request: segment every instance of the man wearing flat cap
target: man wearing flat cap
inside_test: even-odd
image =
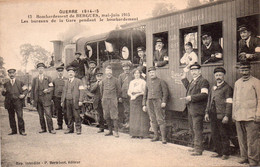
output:
[[[74,59],[68,66],[71,66],[75,68],[75,77],[81,79],[85,76],[85,67],[87,68],[89,67],[88,63],[89,59],[87,57],[81,56],[83,55],[79,52],[76,52],[75,55],[76,59],[75,57],[75,61]]]
[[[183,99],[184,99],[186,103],[186,107],[188,110],[188,118],[190,129],[190,130],[192,134],[194,145],[194,149],[193,149],[189,151],[194,152],[190,155],[197,156],[202,155],[203,149],[203,134],[202,136],[203,128],[203,120],[207,103],[209,84],[207,80],[202,77],[201,72],[201,66],[197,63],[196,63],[190,66],[190,72],[192,76],[193,79],[189,82],[187,78],[186,77],[186,73],[184,73],[181,80],[183,84],[187,91],[186,92],[186,97],[182,98]]]
[[[143,102],[142,103],[143,107],[143,111],[148,111],[150,119],[154,133],[154,138],[150,141],[154,142],[159,140],[158,128],[159,128],[161,133],[162,139],[162,144],[166,144],[167,143],[166,134],[166,128],[165,111],[168,98],[168,89],[167,85],[165,81],[157,77],[156,72],[156,68],[154,67],[150,67],[149,69],[148,67],[149,78],[148,78],[143,98]]]
[[[162,38],[158,38],[156,41],[154,54],[153,55],[154,63],[155,67],[162,67],[168,64],[168,53],[167,49],[164,48],[164,43]]]
[[[83,84],[81,80],[75,77],[75,68],[72,66],[68,66],[66,69],[68,73],[68,78],[65,82],[62,93],[61,100],[61,106],[64,108],[66,105],[66,113],[68,121],[68,128],[65,133],[65,134],[69,134],[74,133],[74,121],[75,123],[76,131],[77,135],[80,135],[81,133],[81,123],[80,112],[79,107],[83,105],[82,100],[83,102],[83,94],[84,88]]]
[[[34,78],[33,79],[32,83],[31,96],[32,102],[34,107],[36,107],[39,115],[41,130],[39,133],[43,133],[47,132],[45,120],[44,115],[45,115],[47,123],[47,125],[49,133],[53,134],[57,133],[53,130],[53,124],[51,110],[53,91],[53,86],[52,79],[44,74],[45,68],[46,68],[45,64],[41,63],[37,63],[38,76]]]
[[[229,149],[230,145],[229,140],[229,134],[231,119],[232,109],[232,105],[233,89],[224,80],[225,75],[226,71],[223,67],[216,67],[214,70],[215,83],[212,87],[209,93],[208,101],[206,110],[205,111],[205,121],[209,122],[210,120],[211,124],[211,132],[213,141],[217,154],[211,156],[214,157],[221,157],[223,161],[224,160],[228,159],[230,153]]]
[[[55,108],[57,115],[57,120],[58,128],[55,129],[57,130],[61,130],[63,127],[63,117],[66,124],[67,126],[68,122],[66,114],[65,108],[62,108],[61,103],[61,99],[63,88],[65,85],[65,80],[67,80],[68,79],[63,76],[64,68],[63,66],[59,66],[61,67],[57,67],[56,70],[58,74],[58,77],[53,80],[54,89],[53,100]]]
[[[243,24],[239,26],[238,30],[240,34],[241,39],[239,41],[239,48],[238,53],[239,55],[239,59],[243,61],[248,60],[248,61],[253,60],[259,59],[260,53],[260,38],[253,36],[252,37],[252,32],[249,27],[249,26]]]
[[[130,98],[127,93],[129,86],[131,80],[133,80],[133,74],[130,72],[131,64],[132,66],[131,62],[124,62],[122,63],[123,73],[120,74],[118,78],[119,84],[121,88],[121,99],[120,97],[119,102],[122,102],[124,108],[124,112],[123,115],[125,116],[125,120],[123,121],[122,122],[123,118],[120,118],[121,123],[125,122],[124,123],[124,127],[126,128],[129,128],[129,124],[130,108]],[[122,117],[124,117],[121,114],[119,115]]]
[[[87,70],[85,75],[82,80],[84,85],[88,87],[89,88],[90,88],[92,84],[96,82],[96,77],[95,75],[97,67],[97,63],[96,62],[91,60],[90,62],[89,60],[89,66],[88,70]]]
[[[260,149],[259,144],[260,136],[260,80],[256,78],[251,75],[251,67],[249,61],[242,61],[240,64],[239,71],[242,77],[235,82],[233,100],[233,106],[232,117],[236,124],[237,131],[240,150],[241,159],[239,163],[249,163],[250,166],[255,166],[259,165],[259,159]]]
[[[15,78],[16,72],[16,70],[14,69],[9,69],[8,71],[8,75],[10,79],[10,80],[5,83],[4,84],[4,91],[2,91],[2,95],[5,96],[4,106],[8,111],[9,117],[9,121],[10,127],[12,130],[12,132],[8,135],[12,135],[17,134],[17,129],[15,117],[15,113],[16,113],[18,120],[18,125],[19,133],[24,136],[26,135],[25,133],[25,129],[23,117],[23,105],[24,99],[28,91],[27,87],[24,84],[24,83],[19,80]]]
[[[210,32],[206,32],[202,33],[202,37],[201,35],[203,45],[202,46],[202,51],[201,62],[204,64],[211,63],[215,63],[220,61],[223,60],[223,51],[221,45],[217,42],[212,40],[212,37]]]

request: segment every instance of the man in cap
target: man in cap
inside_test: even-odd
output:
[[[130,69],[132,64],[129,62],[125,62],[121,64],[124,72],[121,74],[120,74],[118,78],[119,84],[121,88],[121,98],[118,100],[123,103],[124,108],[125,122],[124,126],[125,128],[129,128],[129,123],[130,105],[130,98],[127,93],[129,86],[130,81],[133,80],[133,76],[131,72],[130,74]]]
[[[239,59],[243,61],[246,60],[253,60],[257,59],[257,56],[260,56],[260,38],[253,36],[252,37],[252,32],[248,26],[246,25],[241,25],[238,30],[240,34],[241,39],[239,41],[239,49],[238,51],[239,55]]]
[[[92,84],[96,82],[96,78],[95,73],[96,73],[97,65],[95,61],[89,61],[89,68],[86,73],[84,78],[83,79],[83,84],[88,87],[91,87]]]
[[[249,62],[243,60],[240,64],[239,71],[242,77],[235,82],[233,100],[233,108],[232,117],[236,124],[237,131],[240,150],[241,159],[238,163],[245,163],[249,162],[249,166],[255,166],[259,165],[259,153],[260,149],[259,144],[260,136],[260,80],[252,76],[250,70],[251,67]]]
[[[107,123],[109,131],[105,136],[109,136],[113,135],[112,127],[112,123],[114,123],[114,129],[115,133],[114,135],[115,137],[119,137],[118,130],[118,100],[120,97],[121,93],[121,89],[118,81],[112,74],[112,68],[109,64],[105,69],[105,77],[102,81],[100,85],[101,94],[102,100],[102,105],[104,113],[104,117]]]
[[[192,135],[194,142],[194,149],[190,151],[194,152],[191,155],[195,156],[202,155],[203,149],[203,144],[202,146],[203,138],[203,134],[202,136],[203,128],[203,118],[204,116],[207,103],[209,84],[207,80],[202,77],[201,72],[201,66],[197,63],[196,63],[190,66],[190,72],[192,76],[193,79],[189,82],[187,78],[186,77],[186,73],[183,74],[182,78],[182,82],[187,91],[186,92],[186,96],[187,97],[181,98],[185,100],[187,109],[188,109],[188,116],[189,124]]]
[[[65,80],[65,84],[63,88],[61,100],[61,106],[64,108],[66,105],[66,113],[68,121],[68,128],[66,132],[64,133],[67,134],[74,133],[74,121],[75,123],[76,131],[77,135],[80,135],[81,133],[81,123],[80,112],[79,107],[83,105],[82,100],[83,102],[83,92],[84,88],[81,80],[75,77],[75,68],[71,66],[68,66],[66,69],[68,73],[68,80]]]
[[[75,68],[75,77],[81,79],[85,76],[85,65],[87,69],[89,67],[88,64],[89,59],[87,57],[81,56],[83,55],[79,52],[77,52],[75,53],[76,59],[71,62],[68,66],[71,66]]]
[[[219,61],[223,60],[223,51],[221,45],[217,42],[212,40],[212,37],[210,32],[204,32],[201,37],[202,39],[203,44],[202,47],[202,52],[201,61],[203,64],[219,62]]]
[[[46,127],[46,125],[44,115],[45,115],[47,123],[47,125],[49,133],[54,134],[57,132],[53,131],[53,124],[51,110],[53,91],[53,86],[52,79],[44,74],[45,68],[46,68],[45,64],[41,63],[38,63],[37,66],[38,73],[39,75],[37,77],[33,78],[32,84],[31,95],[32,102],[34,106],[35,108],[36,106],[39,116],[40,120],[41,130],[39,133],[43,133],[47,132]]]
[[[4,106],[8,111],[9,117],[9,121],[10,127],[12,130],[12,131],[9,135],[17,134],[17,129],[15,117],[15,113],[16,113],[18,120],[18,125],[19,133],[24,136],[26,135],[25,132],[24,122],[23,117],[23,105],[24,99],[28,91],[27,87],[24,84],[24,83],[19,80],[15,78],[16,74],[16,70],[14,69],[9,69],[8,71],[8,75],[10,79],[10,80],[5,83],[4,84],[4,90],[2,91],[2,95],[5,96]]]
[[[162,40],[162,38],[158,38],[156,41],[155,49],[153,57],[154,59],[154,63],[155,67],[162,67],[168,64],[168,53],[167,49],[164,48],[163,38]]]
[[[141,71],[144,73],[142,74],[146,74],[146,65],[147,67],[146,60],[146,51],[144,47],[138,47],[137,49],[138,55],[140,59],[139,60],[139,64],[141,67]]]
[[[103,115],[103,111],[101,97],[100,86],[102,81],[103,75],[102,69],[98,68],[97,69],[95,74],[96,80],[95,84],[94,82],[93,84],[91,88],[90,87],[90,92],[93,93],[94,93],[94,99],[93,106],[94,110],[96,110],[98,114],[98,117],[99,129],[98,133],[100,133],[104,132],[104,123],[105,121]]]
[[[154,138],[150,141],[154,142],[159,140],[158,127],[159,127],[161,132],[162,138],[162,143],[165,144],[167,143],[166,138],[166,129],[165,110],[168,97],[168,88],[166,82],[156,76],[156,69],[155,67],[151,67],[147,69],[150,77],[147,81],[147,82],[143,98],[143,111],[147,111],[147,108],[150,118],[150,119],[154,133]]]
[[[66,114],[65,109],[66,108],[62,108],[61,103],[61,99],[63,88],[65,84],[65,80],[67,80],[68,79],[63,76],[64,67],[62,66],[58,67],[57,66],[56,70],[58,74],[58,76],[57,78],[53,80],[54,89],[53,100],[55,108],[57,115],[57,120],[58,128],[56,128],[56,130],[60,130],[64,127],[62,127],[63,123],[63,116],[66,124],[67,126],[68,122]]]
[[[205,121],[209,122],[210,120],[211,122],[211,132],[213,141],[217,154],[211,156],[214,157],[220,157],[224,160],[228,159],[230,153],[229,150],[230,145],[229,140],[229,130],[231,129],[230,124],[231,122],[232,104],[233,89],[224,80],[225,75],[226,71],[223,67],[216,67],[214,70],[214,75],[216,83],[213,85],[209,94],[205,117]]]

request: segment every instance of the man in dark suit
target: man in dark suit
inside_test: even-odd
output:
[[[142,70],[143,74],[145,74],[146,77],[146,68],[147,64],[146,59],[146,49],[143,47],[138,47],[137,49],[138,55],[140,59],[139,60],[139,65],[141,68],[141,72]]]
[[[32,84],[31,95],[32,102],[34,107],[36,107],[39,115],[41,127],[42,130],[38,133],[43,133],[47,132],[46,127],[44,116],[45,115],[47,123],[47,125],[49,133],[53,134],[57,134],[56,133],[53,129],[53,123],[52,119],[51,108],[53,92],[53,86],[52,79],[44,74],[44,71],[46,67],[43,63],[38,63],[37,65],[37,69],[39,74],[37,77],[33,78]]]
[[[158,38],[156,41],[155,49],[153,57],[154,59],[154,66],[157,67],[162,67],[168,64],[168,53],[167,49],[164,48],[164,44],[162,38]]]
[[[260,53],[260,38],[252,36],[252,33],[250,29],[247,25],[240,25],[238,31],[240,32],[240,36],[241,38],[239,42],[239,52],[238,50],[239,55],[239,59],[243,61],[244,60],[249,60],[247,61],[259,59]]]
[[[186,97],[182,98],[185,100],[188,111],[188,113],[190,129],[192,132],[192,136],[194,136],[194,149],[192,154],[193,156],[202,155],[203,149],[203,144],[202,146],[203,138],[203,134],[202,136],[203,128],[203,120],[205,111],[207,104],[208,93],[209,85],[208,81],[201,76],[201,66],[197,63],[196,63],[190,66],[190,68],[191,74],[193,79],[190,83],[186,77],[186,72],[182,77],[182,82],[187,91],[186,93]]]
[[[26,95],[28,91],[26,85],[25,87],[24,83],[15,78],[16,70],[14,69],[9,69],[8,71],[8,75],[10,78],[10,80],[5,83],[4,84],[4,90],[2,93],[3,96],[5,96],[4,107],[8,110],[9,118],[9,123],[12,130],[12,131],[9,135],[17,134],[17,129],[15,117],[15,113],[17,114],[18,122],[19,133],[24,136],[26,135],[25,132],[24,122],[23,117],[23,102]]]
[[[89,59],[88,58],[84,58],[80,52],[77,52],[75,53],[76,59],[71,62],[68,66],[70,66],[71,68],[71,66],[75,68],[75,77],[81,79],[85,76],[85,65],[87,69],[89,67],[88,63]]]
[[[83,99],[83,93],[84,87],[81,80],[77,78],[75,78],[75,68],[71,66],[67,67],[68,76],[69,76],[68,80],[65,80],[65,84],[63,88],[62,96],[61,100],[61,104],[63,107],[64,108],[66,104],[66,112],[68,120],[68,129],[65,133],[65,134],[74,133],[74,121],[75,123],[75,124],[77,135],[80,135],[81,133],[81,123],[80,112],[79,107],[83,105],[82,101]]]

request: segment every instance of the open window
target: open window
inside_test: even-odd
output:
[[[182,66],[186,68],[184,69],[188,69],[190,65],[195,64],[193,63],[198,62],[198,27],[196,26],[197,27],[192,27],[181,29],[180,30],[180,55],[179,60],[180,66]]]
[[[201,42],[202,40],[201,47],[201,64],[211,64],[222,63],[223,65],[223,33],[222,22],[217,22],[213,23],[207,24],[201,26]]]
[[[168,51],[168,32],[163,32],[159,33],[153,34],[153,45],[154,43],[153,52],[153,64],[157,67],[168,67],[169,58]]]
[[[260,14],[256,14],[256,15],[247,16],[245,17],[237,18],[237,62],[242,61],[240,60],[256,61],[260,62],[260,32],[259,28]]]

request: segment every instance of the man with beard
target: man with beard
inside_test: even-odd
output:
[[[240,64],[239,71],[242,76],[240,79],[235,82],[233,101],[233,108],[232,117],[236,124],[237,131],[240,150],[241,159],[239,163],[249,163],[250,166],[255,166],[259,165],[259,154],[260,149],[259,144],[260,136],[260,80],[256,78],[251,75],[251,68],[250,63],[246,61],[242,61]]]
[[[155,49],[153,57],[154,59],[154,63],[155,67],[162,67],[168,64],[168,53],[167,49],[164,48],[163,38],[162,40],[162,38],[158,38],[156,41]]]
[[[77,52],[75,53],[76,59],[71,62],[68,66],[76,68],[75,69],[75,77],[81,79],[85,76],[85,65],[87,69],[89,67],[88,64],[89,59],[82,56],[83,55],[79,52]]]
[[[205,111],[207,104],[208,93],[209,85],[208,81],[202,77],[201,72],[201,66],[197,63],[194,64],[190,66],[190,71],[193,79],[192,79],[190,83],[186,77],[186,73],[183,74],[182,78],[182,82],[187,91],[186,92],[186,97],[182,98],[185,100],[188,111],[188,116],[190,129],[194,140],[194,149],[190,151],[194,152],[190,155],[195,156],[197,156],[202,155],[203,149],[203,144],[202,146],[203,138],[203,118],[205,114]]]
[[[15,112],[17,115],[18,121],[18,125],[19,133],[24,136],[26,135],[25,130],[23,116],[23,102],[26,95],[28,91],[26,85],[25,87],[24,83],[15,78],[16,74],[16,70],[14,69],[9,69],[8,71],[8,75],[10,78],[10,80],[8,82],[4,83],[4,90],[2,91],[2,95],[5,96],[4,107],[8,110],[9,118],[9,123],[12,130],[13,131],[9,134],[7,135],[12,135],[17,134],[17,129],[15,117]]]
[[[252,33],[248,26],[244,25],[240,25],[238,30],[240,34],[241,40],[240,38],[239,45],[239,52],[238,50],[239,55],[239,59],[243,61],[248,60],[248,61],[257,59],[257,56],[259,56],[260,48],[260,38],[252,36]]]
[[[229,140],[229,132],[231,128],[230,126],[232,107],[232,101],[233,91],[231,87],[224,81],[224,77],[226,72],[224,68],[222,67],[216,67],[214,70],[214,75],[216,82],[213,86],[209,94],[205,117],[205,121],[209,122],[210,119],[211,123],[211,132],[214,145],[216,149],[217,154],[211,156],[214,157],[222,157],[222,161],[228,159],[230,153],[229,150],[230,145]]]

